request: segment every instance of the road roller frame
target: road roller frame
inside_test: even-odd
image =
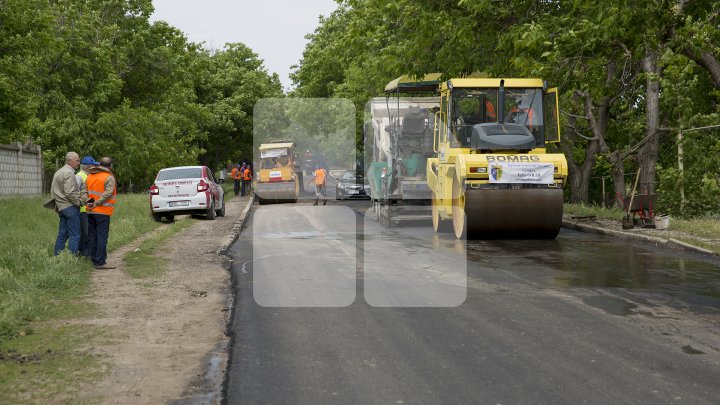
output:
[[[557,89],[549,89],[542,79],[465,78],[449,80],[440,84],[441,105],[435,116],[434,145],[435,156],[427,161],[427,183],[432,192],[432,221],[435,232],[453,232],[457,238],[487,239],[504,238],[553,238],[557,236],[562,221],[563,203],[563,188],[567,178],[567,161],[562,153],[547,153],[546,145],[560,141]]]
[[[300,185],[302,181],[302,172],[298,166],[294,142],[287,140],[280,140],[261,144],[258,149],[260,160],[254,182],[254,190],[260,204],[291,202],[296,202],[300,193]]]

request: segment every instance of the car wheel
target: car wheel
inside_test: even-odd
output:
[[[153,216],[154,221],[159,222],[161,222],[162,218],[160,214],[158,213],[152,213],[152,218]]]
[[[174,221],[174,215],[166,215],[165,217],[167,220],[171,222]]]
[[[211,203],[211,206],[207,209],[206,214],[208,220],[214,220],[216,216],[215,205],[213,200]]]
[[[225,204],[223,200],[221,209],[220,209],[216,211],[216,215],[219,217],[224,217],[225,215]]]

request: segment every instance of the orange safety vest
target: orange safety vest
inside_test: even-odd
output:
[[[241,175],[240,170],[236,167],[232,169],[231,176],[233,180],[239,180],[241,179]]]
[[[488,118],[493,120],[497,118],[497,116],[495,112],[493,104],[488,100],[486,100],[486,115]]]
[[[532,130],[534,126],[534,110],[532,107],[527,109],[520,109],[516,107],[513,107],[511,111],[514,113],[520,113],[525,112],[528,114],[527,119],[528,122],[525,124]]]
[[[318,185],[324,185],[325,183],[325,170],[321,168],[315,171],[315,184]]]
[[[92,173],[88,175],[86,183],[88,192],[88,197],[96,200],[96,201],[100,199],[105,191],[105,183],[107,179],[112,174],[105,172],[101,172],[97,173]],[[88,213],[101,214],[111,216],[113,213],[114,207],[116,200],[117,189],[116,186],[110,198],[100,205],[96,205],[92,210],[88,210]]]
[[[243,173],[243,180],[244,180],[248,181],[252,179],[251,177],[250,170],[249,168],[246,168]]]

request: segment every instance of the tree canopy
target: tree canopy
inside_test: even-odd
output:
[[[258,98],[282,96],[282,90],[278,77],[267,72],[257,54],[242,43],[228,44],[222,49],[211,51],[189,41],[182,32],[163,21],[149,22],[153,9],[151,0],[100,0],[91,2],[80,0],[0,0],[0,143],[31,140],[43,147],[46,166],[51,168],[70,150],[99,157],[110,156],[115,159],[115,170],[121,184],[135,183],[138,189],[146,187],[159,169],[166,166],[201,163],[217,168],[250,152],[252,145],[252,109]]]
[[[419,76],[431,72],[442,72],[445,78],[466,76],[474,72],[507,77],[539,77],[560,88],[563,132],[561,148],[570,165],[569,201],[578,202],[600,201],[600,178],[610,180],[609,195],[628,192],[627,176],[639,170],[642,190],[660,193],[661,209],[674,214],[694,215],[720,212],[720,168],[716,163],[720,129],[697,131],[685,137],[685,174],[678,171],[677,134],[682,129],[720,124],[720,21],[720,1],[659,0],[590,2],[586,1],[524,0],[508,2],[485,0],[437,1],[433,0],[341,0],[337,12],[324,19],[313,34],[293,75],[296,95],[307,97],[343,97],[351,99],[359,112],[368,98],[379,95],[387,82],[403,74]],[[679,191],[682,182],[688,202],[681,210]]]

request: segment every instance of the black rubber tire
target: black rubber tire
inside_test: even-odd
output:
[[[174,215],[166,215],[165,217],[169,222],[173,222],[175,217]]]
[[[152,213],[152,218],[153,216],[154,221],[159,222],[161,222],[162,218],[160,214],[158,213]]]
[[[211,206],[207,209],[206,214],[208,220],[214,220],[216,217],[215,204],[213,200],[211,203]]]
[[[224,217],[225,215],[225,204],[223,200],[222,202],[222,206],[220,209],[216,210],[216,216],[219,217]]]

